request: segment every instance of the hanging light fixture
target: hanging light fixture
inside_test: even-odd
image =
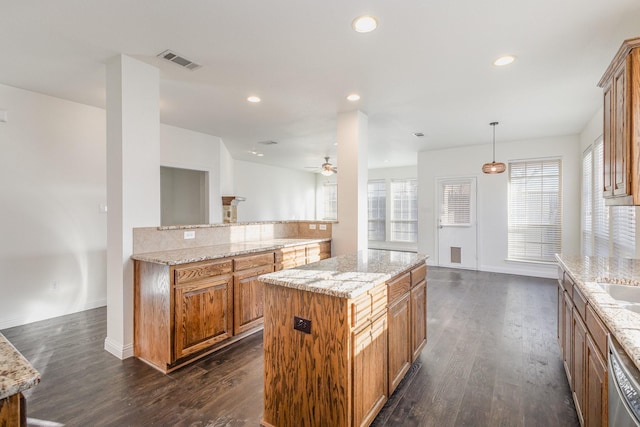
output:
[[[495,126],[499,124],[498,122],[491,122],[490,124],[493,128],[493,161],[490,163],[485,163],[482,168],[483,173],[490,174],[494,174],[503,173],[506,169],[506,165],[500,162],[496,163],[495,160]]]

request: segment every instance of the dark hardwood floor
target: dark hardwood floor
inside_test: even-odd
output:
[[[556,336],[556,280],[429,267],[428,276],[428,342],[420,357],[374,422],[374,426],[579,426],[560,358]],[[76,314],[8,329],[1,331],[41,373],[42,382],[27,393],[29,425],[104,426],[176,426],[221,427],[258,426],[262,412],[263,380],[262,334],[258,333],[217,353],[166,376],[134,358],[121,361],[103,350],[106,333],[106,308],[100,308]]]

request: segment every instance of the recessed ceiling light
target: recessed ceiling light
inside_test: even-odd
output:
[[[493,64],[496,66],[505,66],[511,64],[515,61],[515,57],[511,55],[504,55],[506,56],[502,56],[495,60]]]
[[[420,132],[414,132],[413,135],[417,137],[424,137],[425,135],[424,133]]]
[[[355,18],[352,22],[352,27],[356,32],[365,33],[370,32],[376,29],[378,25],[378,21],[375,17],[368,15],[364,15],[366,16],[362,16]]]
[[[261,102],[261,99],[257,96],[249,96],[247,99],[247,101],[253,103],[257,103]]]
[[[360,99],[360,95],[354,93],[347,96],[347,100],[354,102],[359,100]]]
[[[255,155],[258,157],[262,157],[265,155],[262,153],[256,153]]]

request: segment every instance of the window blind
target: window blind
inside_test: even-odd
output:
[[[328,220],[337,220],[337,183],[324,183],[323,189],[324,207],[324,214],[323,219]]]
[[[603,168],[604,162],[604,145],[601,137],[599,140],[594,143],[593,156],[593,209],[592,213],[593,235],[593,255],[598,256],[609,256],[609,211],[605,205],[603,196],[604,180],[603,181],[604,172]]]
[[[635,258],[636,247],[635,242],[636,219],[635,217],[636,209],[632,206],[613,206],[611,209],[612,233],[613,237],[612,242],[612,252],[614,257],[618,257]]]
[[[459,183],[443,183],[441,190],[441,197],[440,204],[441,208],[440,217],[440,225],[447,226],[471,226],[471,184],[468,182],[461,182]]]
[[[400,242],[417,242],[417,179],[404,179],[402,180],[392,180],[390,191],[392,203],[391,209],[390,232],[390,240]]]
[[[593,196],[594,192],[593,187],[593,153],[592,146],[585,151],[583,158],[583,168],[582,191],[582,219],[581,223],[582,245],[582,252],[583,256],[590,256],[594,255],[593,246],[593,223],[592,219],[593,211]]]
[[[555,261],[554,255],[561,252],[561,163],[559,159],[545,159],[510,162],[509,169],[508,258],[516,260],[551,262]]]
[[[385,225],[386,215],[386,184],[384,179],[382,180],[372,180],[368,182],[368,240],[373,241],[385,241],[386,237]]]

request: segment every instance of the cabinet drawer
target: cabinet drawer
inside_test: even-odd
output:
[[[411,287],[415,286],[419,283],[426,278],[427,268],[425,263],[423,263],[423,264],[415,268],[411,271]]]
[[[226,274],[230,273],[232,270],[232,264],[231,260],[220,261],[210,262],[210,261],[192,264],[186,266],[174,268],[174,284],[181,284]]]
[[[594,341],[597,347],[606,360],[608,359],[607,344],[607,336],[609,332],[606,327],[597,314],[590,305],[587,305],[585,322],[588,330]]]
[[[562,284],[564,288],[571,297],[573,294],[573,285],[574,287],[573,281],[568,274],[565,274],[563,279]]]
[[[234,265],[234,270],[238,271],[252,268],[275,263],[274,262],[274,252],[267,252],[269,253],[264,253],[237,258],[233,259]]]
[[[284,248],[279,251],[276,255],[276,260],[284,262],[306,257],[305,247],[303,246],[301,247],[296,247]]]
[[[386,285],[381,285],[359,296],[353,300],[351,304],[352,316],[352,327],[356,328],[368,320],[385,310],[387,305]]]
[[[388,283],[387,295],[389,304],[393,303],[395,301],[402,296],[409,292],[411,285],[411,274],[408,272]]]
[[[581,291],[579,290],[578,286],[573,286],[573,302],[582,319],[586,319],[586,312],[587,302]]]

